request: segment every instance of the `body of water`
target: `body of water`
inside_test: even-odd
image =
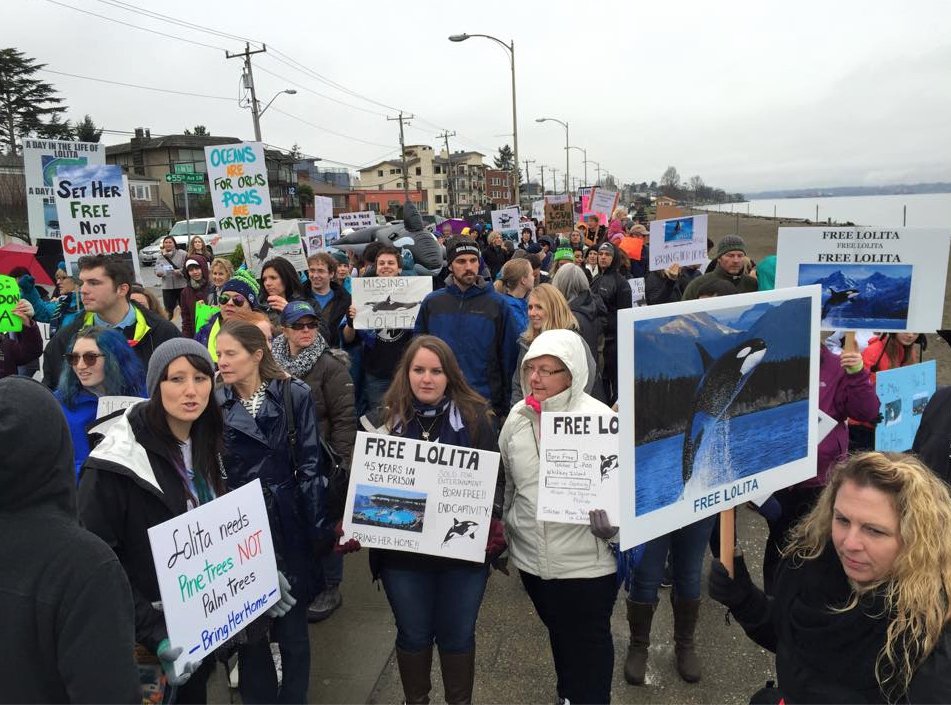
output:
[[[772,217],[815,220],[825,223],[830,217],[833,223],[853,222],[857,225],[879,227],[902,227],[904,219],[906,227],[951,227],[951,193],[929,194],[857,196],[752,200],[747,202],[704,206],[707,210],[725,213],[736,213]]]
[[[685,487],[682,478],[683,433],[635,447],[635,513],[641,516],[679,501],[682,497],[689,500],[708,494],[711,488],[805,457],[807,453],[808,399],[721,421],[701,446],[696,459],[693,475]]]

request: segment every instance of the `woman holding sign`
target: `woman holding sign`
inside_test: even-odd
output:
[[[741,555],[735,558],[732,578],[719,560],[712,563],[708,594],[728,607],[748,636],[761,646],[775,653],[779,692],[771,702],[818,703],[942,703],[951,702],[951,538],[951,497],[947,486],[912,456],[872,452],[855,456],[836,469],[813,509],[791,533],[777,576],[775,594],[770,598],[753,584]]]
[[[79,486],[79,514],[84,526],[104,540],[115,551],[131,585],[135,606],[135,640],[161,661],[171,684],[177,686],[176,703],[206,703],[206,683],[214,661],[179,663],[181,673],[172,677],[170,665],[180,656],[183,644],[169,644],[159,587],[147,530],[215,498],[225,491],[220,462],[222,419],[218,406],[212,401],[213,367],[207,351],[198,342],[177,337],[158,346],[150,358],[146,380],[149,399],[130,408],[109,430],[84,463]]]
[[[166,236],[162,241],[161,250],[155,264],[154,269],[156,275],[162,282],[163,303],[170,321],[174,316],[175,308],[178,307],[181,291],[186,287],[186,277],[184,268],[187,257],[185,251],[177,249],[175,239],[171,236]]]

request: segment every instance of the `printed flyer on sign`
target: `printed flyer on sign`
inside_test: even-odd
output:
[[[876,392],[881,404],[880,412],[883,418],[875,427],[875,450],[901,452],[910,451],[925,408],[936,390],[936,360],[931,360],[927,362],[876,372]]]
[[[665,270],[675,263],[681,266],[704,265],[708,262],[707,241],[708,215],[700,215],[664,220],[655,220],[650,223],[650,271]]]
[[[491,210],[491,218],[492,230],[499,232],[504,238],[513,242],[517,242],[519,238],[520,228],[520,209],[516,207],[497,210]]]
[[[272,247],[268,253],[267,259],[272,259],[276,257],[281,257],[290,261],[296,271],[306,271],[308,267],[305,254],[303,240],[300,233],[299,221],[295,219],[276,221],[270,239]]]
[[[621,547],[629,548],[745,502],[806,479],[816,474],[819,373],[819,288],[803,287],[628,309],[619,312],[619,379]]]
[[[347,504],[343,521],[344,541],[355,537],[363,546],[427,554],[483,563],[499,467],[499,453],[389,436],[358,432],[354,450]]]
[[[275,236],[271,203],[263,145],[256,142],[242,143],[205,147],[210,195],[221,235],[237,234],[241,239],[246,265],[259,277],[264,262],[276,255],[271,251],[275,246],[272,241]]]
[[[105,165],[105,145],[97,143],[28,138],[23,140],[23,165],[26,182],[26,195],[30,237],[34,242],[39,239],[60,239],[60,225],[54,193],[57,170],[62,167]]]
[[[570,413],[542,412],[541,417],[541,434],[537,512],[537,520],[588,525],[590,510],[604,509],[613,525],[620,525],[619,508],[618,418],[616,413],[599,414],[575,412]]]
[[[142,281],[127,181],[123,175],[121,167],[114,165],[94,165],[90,166],[66,166],[58,168],[55,180],[55,195],[65,262],[71,274],[78,275],[78,260],[85,255],[111,254],[121,256],[134,270],[137,280]]]
[[[432,277],[413,276],[411,277],[359,277],[351,280],[353,303],[356,309],[353,326],[357,330],[382,329],[413,329],[421,302],[432,290]]]
[[[951,230],[924,228],[898,228],[894,229],[810,227],[806,228],[779,228],[777,249],[776,288],[816,284],[822,288],[821,326],[825,329],[930,332],[941,328]]]
[[[280,598],[275,554],[260,479],[252,482],[148,530],[161,596],[170,645],[184,649],[177,666],[204,658],[265,613]]]

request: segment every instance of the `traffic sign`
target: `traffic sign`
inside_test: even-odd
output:
[[[193,194],[206,194],[207,192],[205,185],[201,184],[186,184],[186,193]]]
[[[179,174],[194,173],[195,169],[193,163],[178,163],[174,165],[174,173]]]
[[[165,178],[166,182],[171,183],[199,184],[203,184],[205,179],[204,174],[198,173],[188,173],[184,174],[166,173]]]

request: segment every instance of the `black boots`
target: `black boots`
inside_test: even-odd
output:
[[[416,652],[407,652],[397,648],[396,653],[400,676],[404,692],[405,702],[408,705],[428,704],[431,687],[431,673],[433,650],[430,646],[427,650]]]
[[[645,679],[651,628],[656,603],[645,603],[635,602],[627,598],[627,618],[629,623],[631,636],[624,668],[624,676],[627,683],[634,685],[640,685],[644,683]]]
[[[678,672],[684,681],[691,683],[697,683],[701,678],[701,672],[699,659],[696,652],[694,636],[699,616],[700,599],[685,600],[676,597],[672,590],[671,598],[674,620],[674,633],[676,664]]]
[[[475,651],[460,653],[446,653],[440,650],[439,655],[444,688],[446,705],[471,705],[474,677]]]

